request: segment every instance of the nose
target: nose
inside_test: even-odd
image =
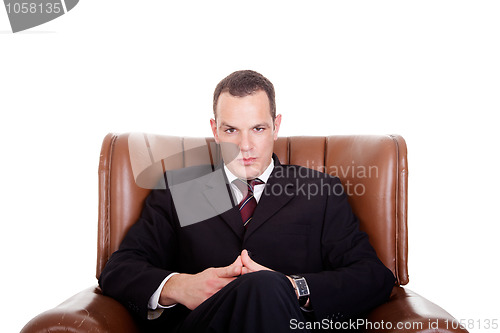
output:
[[[242,132],[239,147],[241,151],[242,152],[246,152],[252,149],[252,146],[250,136],[248,133],[249,132]]]

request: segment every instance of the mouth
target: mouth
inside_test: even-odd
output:
[[[248,157],[250,158],[243,158],[239,159],[239,161],[242,165],[247,166],[254,164],[257,159],[258,158],[252,157]]]

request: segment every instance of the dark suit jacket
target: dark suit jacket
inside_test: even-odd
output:
[[[250,250],[253,260],[260,264],[285,274],[297,274],[305,277],[310,288],[310,301],[317,320],[325,318],[338,319],[359,314],[385,301],[388,297],[394,284],[394,275],[380,261],[370,244],[367,235],[359,230],[359,223],[352,211],[338,179],[303,167],[281,164],[274,155],[275,166],[247,230],[243,226],[238,207],[234,205],[221,168],[207,174],[203,168],[190,168],[168,174],[169,189],[153,190],[147,199],[139,221],[132,227],[121,244],[120,249],[111,256],[99,280],[104,293],[117,299],[142,318],[146,318],[148,300],[166,276],[172,272],[197,273],[209,267],[218,267],[230,265],[243,249]],[[179,311],[179,305],[162,315],[167,317],[169,311]],[[190,215],[189,210],[198,211]]]

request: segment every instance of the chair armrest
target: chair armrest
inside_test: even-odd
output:
[[[376,308],[370,312],[366,319],[367,320],[364,332],[403,332],[407,333],[426,332],[469,332],[461,327],[458,321],[442,308],[417,294],[401,287],[394,287],[388,302]]]
[[[113,299],[103,295],[99,287],[91,287],[73,296],[60,305],[37,316],[27,323],[20,333],[61,332],[109,332],[132,333],[138,333],[139,330],[130,313],[120,303]]]

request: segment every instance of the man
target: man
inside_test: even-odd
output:
[[[282,165],[273,153],[273,143],[277,139],[282,115],[276,115],[275,95],[272,83],[260,74],[253,71],[237,71],[219,82],[214,93],[214,116],[211,125],[215,141],[221,146],[224,163],[208,174],[196,167],[170,172],[166,175],[167,189],[153,190],[147,199],[140,219],[131,229],[116,252],[112,255],[99,280],[103,292],[122,302],[139,318],[139,322],[148,329],[185,332],[287,332],[307,321],[333,320],[338,321],[358,316],[386,300],[394,284],[394,276],[379,260],[351,210],[338,178],[298,166]],[[190,214],[191,210],[202,214]]]

